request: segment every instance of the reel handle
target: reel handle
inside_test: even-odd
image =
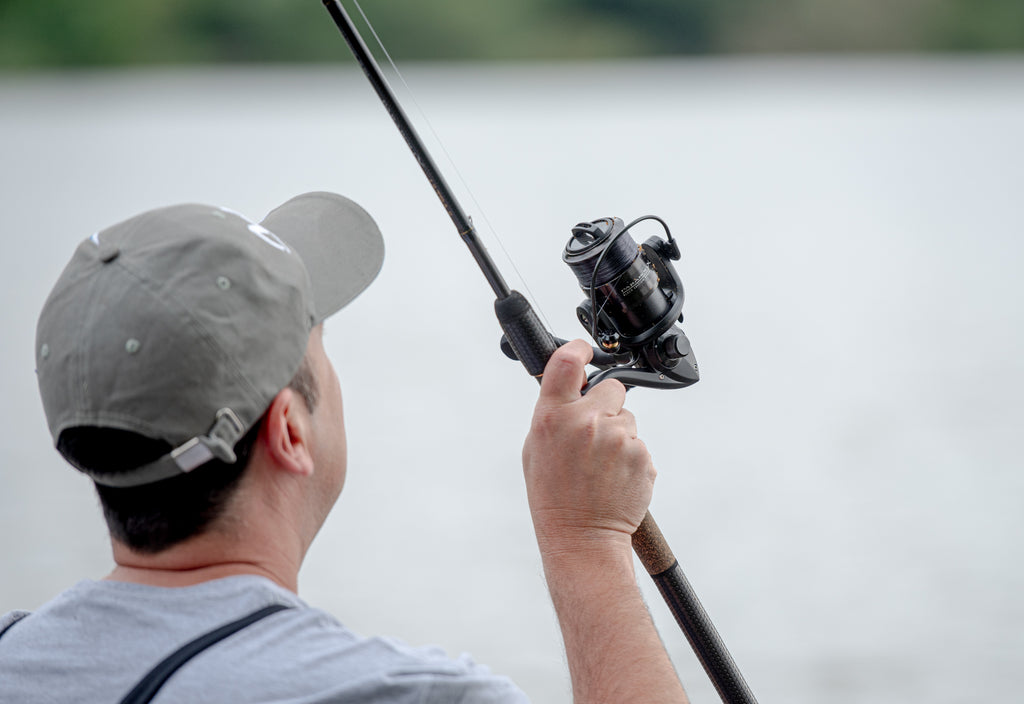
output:
[[[593,354],[591,365],[601,369],[610,368],[620,363],[618,359],[611,354],[592,346]],[[506,356],[513,361],[518,361],[518,358],[508,339],[507,335],[502,335],[500,342],[500,349]],[[557,337],[553,338],[559,347],[569,342],[569,340]]]

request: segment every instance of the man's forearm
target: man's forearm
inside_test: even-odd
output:
[[[652,622],[635,580],[632,557],[627,541],[625,546],[595,546],[572,549],[563,546],[541,545],[547,582],[561,626],[576,703],[686,703],[687,698]]]
[[[642,600],[633,571],[631,535],[641,523],[649,505],[657,472],[645,445],[638,438],[635,417],[623,407],[627,389],[614,379],[599,383],[582,396],[581,390],[586,382],[585,366],[594,353],[587,343],[576,340],[556,350],[546,367],[530,430],[523,448],[524,475],[531,513],[549,587],[560,623],[577,704],[614,704],[625,703],[686,704],[686,696]]]

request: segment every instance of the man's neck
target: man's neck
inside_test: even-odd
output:
[[[237,575],[254,575],[264,577],[293,592],[297,592],[297,579],[302,557],[266,544],[247,550],[245,545],[227,544],[209,536],[200,536],[155,554],[145,554],[134,551],[119,541],[112,541],[113,556],[117,567],[104,579],[165,587],[181,587]]]

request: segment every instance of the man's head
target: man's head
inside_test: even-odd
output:
[[[202,524],[236,485],[267,410],[284,389],[291,388],[311,412],[318,402],[317,359],[311,359],[311,330],[351,300],[373,280],[383,259],[383,243],[374,222],[357,204],[334,194],[312,193],[291,199],[258,225],[229,210],[203,205],[181,205],[150,211],[102,231],[82,243],[57,282],[39,317],[36,352],[38,379],[49,426],[55,443],[67,459],[99,484],[109,523],[118,511],[126,518],[110,525],[115,536],[147,521],[132,514],[134,505],[150,505],[151,513],[194,513],[191,524]],[[182,540],[179,528],[149,546]],[[173,495],[179,502],[161,499]]]

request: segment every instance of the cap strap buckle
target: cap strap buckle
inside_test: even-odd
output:
[[[215,423],[206,435],[194,437],[170,452],[170,456],[181,472],[186,473],[215,458],[227,463],[234,463],[237,459],[233,449],[234,445],[244,433],[245,429],[237,415],[229,408],[223,408],[217,411]]]

